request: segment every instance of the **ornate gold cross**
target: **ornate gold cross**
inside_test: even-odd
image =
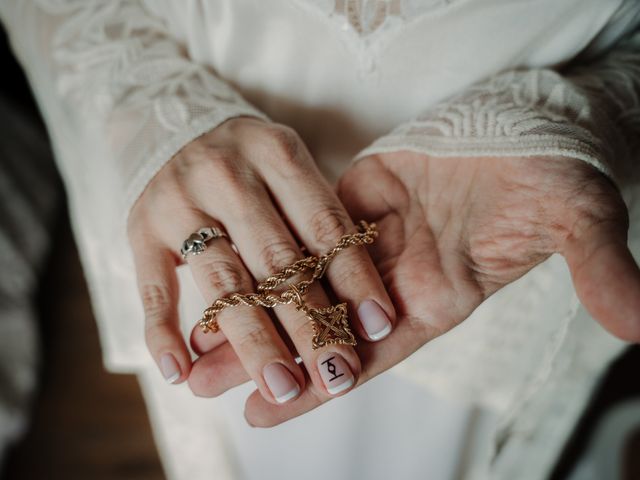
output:
[[[347,304],[342,302],[341,304],[324,308],[317,309],[311,308],[306,311],[307,315],[312,321],[314,336],[312,340],[312,347],[314,350],[330,344],[343,344],[356,346],[357,342],[350,329],[348,321]]]

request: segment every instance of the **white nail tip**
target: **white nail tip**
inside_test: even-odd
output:
[[[179,378],[181,373],[177,372],[176,373],[166,379],[167,382],[171,384],[175,383]]]
[[[287,393],[279,397],[275,397],[276,401],[279,403],[283,403],[297,396],[300,390],[299,386],[296,385],[294,389],[293,389]]]
[[[350,379],[344,382],[343,383],[332,388],[327,387],[327,391],[332,395],[338,394],[339,393],[349,388],[353,385],[355,379],[351,378]]]
[[[378,332],[372,334],[368,334],[369,338],[374,341],[376,341],[381,339],[387,336],[391,331],[391,326],[389,323],[388,325]]]

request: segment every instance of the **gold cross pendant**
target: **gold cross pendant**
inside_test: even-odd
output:
[[[314,350],[330,344],[336,344],[357,345],[356,340],[350,329],[348,321],[347,306],[346,302],[341,304],[324,308],[316,309],[308,309],[306,313],[312,321],[314,333],[312,344]]]

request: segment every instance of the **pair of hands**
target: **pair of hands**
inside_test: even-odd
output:
[[[357,162],[342,176],[336,191],[327,184],[300,138],[290,128],[247,117],[229,120],[186,146],[153,178],[131,211],[128,227],[144,309],[147,346],[165,377],[174,384],[187,380],[195,395],[212,397],[251,379],[258,385],[246,402],[245,417],[254,426],[272,426],[293,418],[361,384],[403,360],[428,341],[456,326],[492,293],[516,279],[557,251],[568,263],[578,295],[590,313],[612,333],[626,340],[640,341],[640,272],[626,245],[628,222],[626,208],[616,188],[598,171],[577,159],[538,157],[435,158],[405,151],[370,156]],[[252,292],[256,283],[303,256],[300,244],[312,254],[326,253],[344,233],[354,232],[352,219],[376,222],[381,235],[370,248],[352,247],[337,256],[326,273],[327,285],[315,284],[305,299],[310,306],[321,307],[336,303],[331,298],[348,302],[350,321],[359,339],[357,347],[334,345],[311,350],[312,327],[307,317],[292,306],[278,306],[272,312],[247,306],[226,309],[217,316],[221,332],[204,334],[196,326],[189,341],[199,357],[193,364],[178,325],[176,266],[183,263],[178,247],[189,234],[203,226],[222,226],[237,247],[237,254],[226,239],[212,240],[203,254],[186,258],[196,282],[207,303],[234,292]]]

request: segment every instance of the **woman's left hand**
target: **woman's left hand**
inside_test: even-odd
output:
[[[625,340],[640,341],[640,271],[626,245],[628,218],[626,208],[616,188],[598,171],[581,161],[569,158],[531,157],[434,158],[416,153],[402,151],[363,158],[346,172],[339,184],[339,195],[353,218],[376,222],[381,233],[370,251],[396,307],[398,321],[394,331],[383,343],[361,343],[357,348],[362,364],[360,384],[400,362],[428,341],[446,332],[467,318],[478,305],[497,290],[518,278],[556,252],[562,253],[568,263],[577,293],[587,309],[606,329]],[[308,388],[296,401],[286,406],[275,406],[265,401],[256,390],[247,401],[245,415],[250,424],[271,427],[314,408],[322,402]],[[232,372],[235,361],[231,352],[226,353],[227,368]]]

